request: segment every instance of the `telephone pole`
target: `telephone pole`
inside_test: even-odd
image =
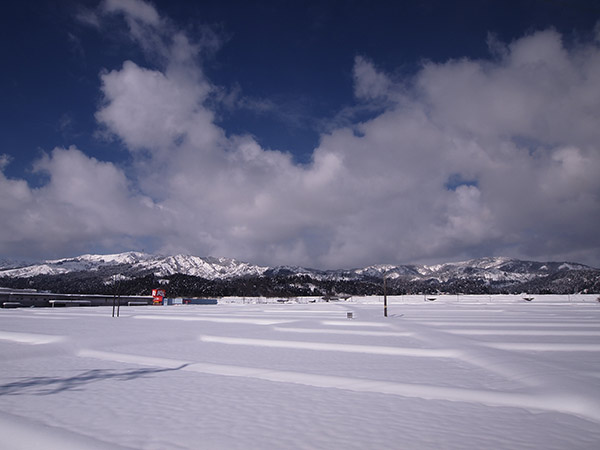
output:
[[[387,282],[386,277],[387,279],[387,273],[384,273],[383,277],[383,281],[384,301],[384,317],[388,317],[387,308]]]

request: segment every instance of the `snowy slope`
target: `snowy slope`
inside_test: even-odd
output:
[[[238,277],[252,275],[261,275],[267,268],[249,264],[232,259],[224,258],[200,257],[185,255],[162,256],[136,252],[127,252],[127,253],[104,255],[83,255],[78,257],[46,261],[40,264],[35,264],[23,267],[5,270],[0,270],[0,277],[32,277],[38,275],[57,275],[74,272],[89,271],[98,271],[104,269],[119,268],[120,271],[131,274],[141,273],[151,271],[158,276],[167,276],[175,273],[179,273],[211,279]]]
[[[269,268],[258,266],[228,258],[215,258],[211,257],[205,258],[186,255],[176,255],[147,260],[136,264],[132,268],[151,269],[161,276],[171,275],[177,273],[202,277],[207,279],[230,278],[262,274]]]
[[[38,264],[34,264],[12,269],[0,271],[0,276],[17,277],[30,277],[38,275],[55,275],[73,272],[88,271],[96,271],[102,268],[111,267],[119,265],[126,265],[133,266],[149,259],[151,256],[144,253],[134,252],[127,252],[127,253],[100,255],[82,255],[78,257],[44,261],[43,263]]]
[[[490,257],[457,262],[434,265],[372,266],[365,269],[358,269],[356,273],[367,273],[372,276],[382,276],[386,273],[399,277],[416,280],[421,279],[433,279],[444,282],[453,279],[472,279],[476,278],[491,281],[527,281],[537,277],[544,276],[563,270],[585,270],[591,268],[582,264],[570,263],[546,263],[527,261],[523,261],[501,257]]]

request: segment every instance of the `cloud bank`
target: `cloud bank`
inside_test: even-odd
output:
[[[252,135],[228,136],[215,120],[219,91],[201,69],[203,56],[215,49],[215,42],[197,42],[141,0],[105,1],[92,17],[100,29],[107,18],[123,18],[131,38],[158,63],[148,68],[126,60],[119,69],[100,73],[102,103],[95,114],[100,128],[126,147],[133,163],[127,168],[86,156],[85,149],[57,148],[37,161],[34,169],[48,178],[38,189],[0,173],[0,253],[16,257],[68,255],[90,251],[140,250],[228,256],[263,264],[297,264],[325,268],[355,267],[376,263],[428,262],[496,255],[538,259],[568,259],[600,266],[600,125],[600,48],[597,42],[583,42],[567,47],[555,30],[538,31],[507,44],[491,40],[489,60],[459,59],[441,63],[425,62],[415,75],[401,79],[382,71],[365,56],[357,56],[353,69],[355,106],[381,111],[370,120],[345,123],[322,135],[309,164],[299,166],[288,152],[263,149]],[[10,163],[6,157],[0,159],[0,169]]]

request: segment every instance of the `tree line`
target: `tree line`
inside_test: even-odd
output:
[[[33,289],[58,293],[118,295],[150,295],[153,288],[162,287],[166,289],[168,297],[201,297],[252,296],[279,297],[341,295],[363,296],[368,295],[383,295],[383,279],[376,277],[365,277],[357,279],[324,279],[314,278],[307,275],[287,274],[209,280],[201,277],[180,274],[176,274],[160,278],[151,273],[143,274],[130,278],[118,280],[112,275],[85,272],[76,272],[60,275],[41,275],[24,278],[0,278],[0,286],[17,289]],[[555,294],[600,293],[600,270],[569,270],[523,282],[511,282],[491,281],[480,278],[458,278],[445,281],[440,281],[436,279],[410,280],[399,278],[387,280],[387,295],[440,294],[518,294],[524,292],[535,294]]]

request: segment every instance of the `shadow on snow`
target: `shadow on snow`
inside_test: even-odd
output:
[[[175,368],[148,368],[120,371],[112,369],[95,369],[86,371],[78,375],[66,378],[56,377],[36,377],[26,378],[0,386],[0,395],[23,395],[28,394],[43,395],[47,395],[59,393],[63,391],[76,389],[81,386],[95,382],[106,380],[130,381],[139,378],[146,377],[165,372],[181,370],[189,364],[184,364]]]

